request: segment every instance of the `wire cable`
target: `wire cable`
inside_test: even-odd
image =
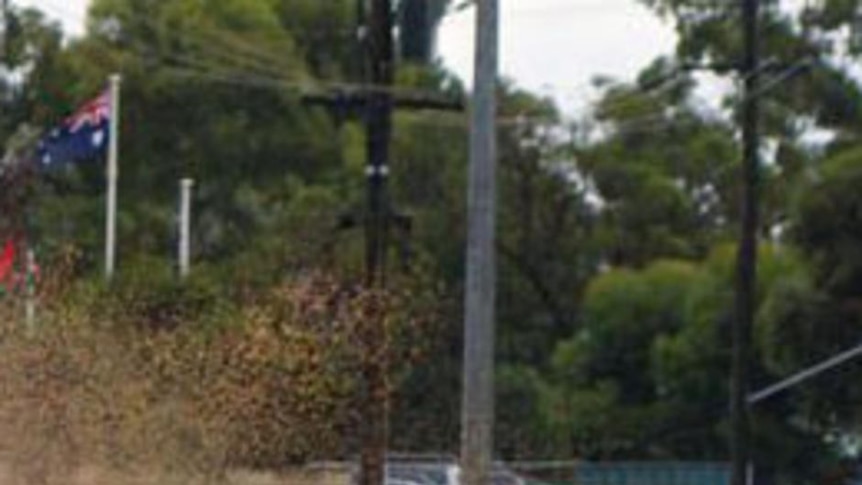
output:
[[[247,56],[241,56],[235,51],[214,53],[210,48],[206,50],[212,54],[238,65],[246,65],[256,68],[256,72],[242,74],[242,79],[259,87],[266,86],[282,86],[282,88],[309,92],[316,88],[333,90],[345,95],[368,94],[386,94],[415,99],[431,98],[442,99],[438,92],[393,86],[388,86],[366,83],[361,84],[336,81],[315,81],[296,76],[294,71],[275,69],[270,65],[263,69],[264,65],[250,62]],[[153,47],[145,47],[144,57],[152,61],[152,57],[156,56],[183,64],[179,67],[190,67],[212,71],[223,78],[226,72],[231,72],[211,58],[200,60],[191,58],[186,55],[172,53],[168,54],[155,52]],[[203,40],[190,35],[176,32],[174,37],[200,46]],[[163,28],[156,24],[150,18],[142,21],[157,32]],[[131,48],[139,51],[143,48],[138,45]],[[246,45],[245,49],[250,49],[251,45]],[[257,50],[259,54],[264,51]]]
[[[251,67],[273,74],[282,75],[290,73],[294,68],[285,64],[284,58],[276,53],[250,43],[226,30],[215,32],[210,29],[204,28],[199,30],[206,35],[209,40],[178,30],[174,30],[169,33],[165,33],[164,26],[145,16],[138,16],[133,19],[132,24],[137,23],[150,29],[158,34],[174,40],[183,41],[188,45],[194,45],[211,55],[230,60],[234,63]],[[78,23],[85,24],[85,18],[66,7],[52,3],[52,8],[48,9],[62,20],[72,20]],[[220,43],[225,48],[221,51],[215,47],[213,43]],[[225,37],[219,37],[222,33]]]

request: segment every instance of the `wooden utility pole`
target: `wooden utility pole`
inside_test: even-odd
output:
[[[465,306],[465,327],[461,463],[465,485],[486,485],[490,483],[493,449],[495,317],[496,275],[495,241],[497,184],[496,85],[498,70],[498,0],[478,0],[474,90],[471,111],[471,137],[468,206],[468,237]]]
[[[750,461],[750,424],[747,397],[749,389],[749,380],[751,335],[753,326],[757,272],[757,248],[758,242],[760,177],[759,172],[759,98],[758,94],[760,69],[759,62],[759,0],[741,0],[744,26],[744,53],[743,66],[744,84],[742,122],[743,161],[742,168],[742,208],[740,234],[737,263],[735,305],[735,315],[732,332],[733,341],[731,391],[731,412],[732,426],[731,447],[732,469],[732,485],[746,485]]]
[[[366,112],[368,165],[366,171],[368,179],[368,200],[366,260],[367,279],[370,286],[383,284],[389,207],[387,184],[389,172],[389,153],[392,128],[392,97],[387,88],[392,86],[394,79],[393,15],[391,0],[372,0],[366,48],[369,61],[368,71],[372,86],[385,88],[368,94],[368,102]]]
[[[365,278],[367,287],[373,290],[385,286],[390,230],[395,226],[404,228],[410,225],[408,219],[396,213],[390,201],[388,188],[393,109],[464,111],[464,101],[421,92],[395,93],[393,88],[395,73],[394,14],[391,0],[357,0],[357,40],[360,46],[356,72],[359,88],[336,89],[325,93],[304,95],[303,100],[309,104],[326,106],[333,109],[340,115],[348,114],[361,117],[366,126],[367,139],[366,148],[367,206],[361,218],[349,215],[342,218],[338,226],[343,229],[352,227],[361,221],[364,226],[366,240],[365,263]],[[386,383],[388,364],[385,352],[380,351],[386,339],[382,322],[386,315],[378,315],[376,310],[364,333],[366,350],[372,354],[362,366],[363,390],[359,405],[360,485],[382,485],[385,481],[385,467],[388,438],[388,391]]]
[[[2,16],[3,38],[3,45],[6,46],[8,39],[8,35],[10,23],[9,14],[10,16],[10,0],[2,0],[0,3],[0,16]]]
[[[9,0],[3,0],[0,4],[0,17],[2,17],[2,24],[3,34],[0,38],[0,47],[3,47],[0,51],[1,58],[0,59],[0,66],[8,62],[9,48],[9,43],[10,33],[9,35],[11,21],[10,20],[10,11]]]
[[[10,10],[9,0],[0,0],[0,28],[2,28],[2,36],[0,36],[0,72],[5,68],[11,68],[10,63],[10,55],[11,51],[9,46],[10,36],[10,27],[11,23],[10,18],[11,11]],[[0,162],[5,154],[5,144],[6,140],[0,140]],[[0,110],[6,107],[1,105],[7,101],[0,100]]]
[[[368,62],[366,69],[372,85],[383,89],[367,93],[365,111],[367,130],[367,208],[365,224],[366,236],[366,283],[369,288],[381,287],[384,283],[390,208],[388,196],[389,154],[392,129],[392,97],[387,88],[392,86],[394,79],[393,18],[391,0],[371,0],[365,44]],[[383,346],[385,338],[382,322],[383,315],[377,315],[379,310],[375,308],[368,323],[366,349],[368,361],[365,366],[364,373],[363,413],[360,425],[360,485],[383,485],[385,478],[385,464],[388,445],[388,393],[386,380],[387,368],[386,356],[377,350]]]

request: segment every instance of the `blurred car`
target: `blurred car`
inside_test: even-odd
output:
[[[461,471],[459,465],[452,463],[399,462],[387,464],[386,477],[387,485],[393,485],[398,482],[405,482],[411,485],[461,485],[460,477]],[[502,465],[496,464],[492,473],[491,481],[492,485],[527,485],[527,481]]]
[[[429,485],[424,481],[420,481],[409,479],[402,477],[397,477],[387,476],[384,481],[384,485]]]
[[[447,457],[430,457],[419,455],[412,456],[400,456],[390,457],[385,469],[385,485],[461,485],[461,470],[455,458]],[[496,463],[492,471],[491,485],[541,485],[541,483],[523,478],[502,464]],[[340,473],[350,477],[349,483],[357,483],[359,469],[357,462],[321,462],[309,465],[308,470],[326,470]]]
[[[458,485],[458,469],[457,465],[440,463],[406,462],[388,463],[386,470],[387,484],[390,479],[397,480],[402,480],[415,483],[417,485]]]

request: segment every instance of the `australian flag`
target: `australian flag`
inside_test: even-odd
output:
[[[110,91],[106,90],[99,96],[83,105],[80,109],[43,137],[38,146],[38,161],[42,168],[47,169],[66,164],[94,158],[103,153],[108,144],[110,125],[111,101]]]

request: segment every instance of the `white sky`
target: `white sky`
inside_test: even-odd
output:
[[[608,75],[620,78],[631,78],[657,55],[670,53],[674,47],[675,37],[670,26],[662,23],[657,17],[633,0],[501,0],[501,67],[503,74],[515,80],[519,85],[542,94],[554,96],[570,117],[596,95],[590,88],[590,82],[596,75]],[[439,52],[451,68],[469,83],[472,76],[473,30],[473,9],[447,17],[439,37]],[[37,6],[53,17],[64,21],[67,31],[80,34],[88,0],[12,0],[15,4]]]
[[[551,95],[569,112],[582,108],[595,94],[590,87],[590,81],[599,74],[625,79],[631,78],[657,56],[671,53],[675,45],[675,36],[672,28],[634,0],[501,0],[501,69],[504,75],[516,80],[519,85],[542,94]],[[439,49],[446,62],[469,83],[472,78],[475,12],[471,11],[451,16],[445,22],[439,38]]]

